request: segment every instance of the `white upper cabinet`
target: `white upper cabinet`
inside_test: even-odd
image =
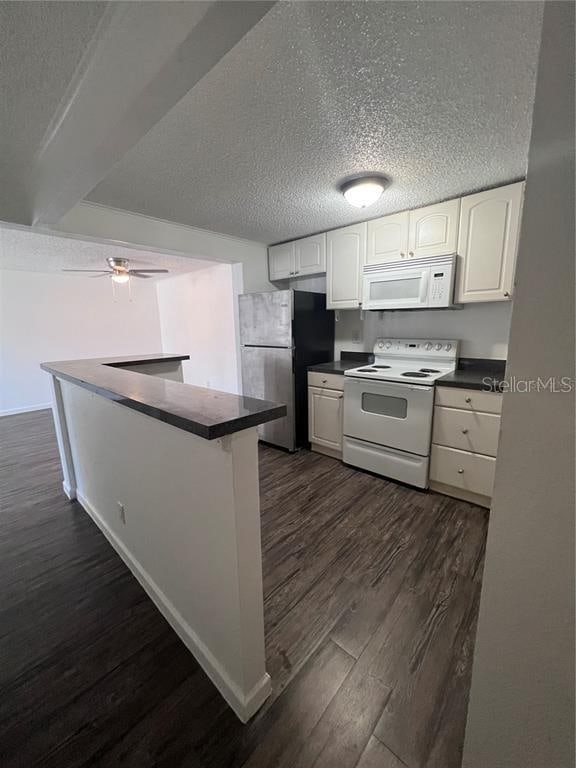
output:
[[[352,309],[360,306],[361,301],[362,273],[366,255],[367,224],[364,222],[327,233],[326,249],[327,253],[327,308],[334,309]]]
[[[366,261],[367,265],[400,260],[408,255],[409,212],[407,211],[369,221],[367,225],[367,246]]]
[[[326,234],[322,233],[295,241],[269,247],[268,254],[270,280],[279,280],[308,275],[322,274],[326,272]]]
[[[508,300],[512,294],[524,185],[524,181],[462,198],[458,247],[459,258],[456,297],[457,303],[482,302]]]
[[[293,276],[294,270],[294,243],[286,243],[268,247],[269,276],[271,281],[278,280],[287,279]]]
[[[326,272],[326,234],[323,233],[298,240],[294,242],[295,267],[294,271],[296,276],[320,274]]]
[[[418,258],[456,253],[457,248],[458,230],[460,207],[460,199],[455,199],[411,211],[409,217],[408,258]]]

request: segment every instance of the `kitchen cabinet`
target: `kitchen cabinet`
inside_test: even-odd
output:
[[[433,490],[487,507],[490,506],[493,486],[500,429],[500,415],[502,404],[502,394],[461,388],[452,388],[436,386],[430,469],[430,486]]]
[[[326,245],[327,265],[327,309],[351,309],[359,307],[361,303],[362,272],[366,257],[367,223],[363,222],[327,233]]]
[[[408,211],[395,214],[370,221],[367,225],[367,242],[366,265],[378,264],[390,261],[397,261],[407,256],[408,252],[409,222],[410,215]]]
[[[268,247],[269,277],[271,281],[287,279],[293,276],[294,268],[294,247],[292,242]]]
[[[521,182],[463,197],[461,201],[460,221],[458,243],[458,269],[456,295],[456,303],[467,303],[509,300],[512,296],[524,187],[524,183]]]
[[[309,437],[311,449],[337,458],[341,458],[342,448],[343,391],[344,376],[339,375],[324,375],[316,373],[308,373],[308,403]]]
[[[456,253],[457,247],[460,206],[460,199],[453,199],[409,212],[408,258],[418,258]]]
[[[270,280],[280,280],[309,275],[322,274],[326,272],[326,232],[287,243],[269,247],[268,251],[269,269]]]
[[[323,233],[298,240],[294,242],[294,271],[296,276],[312,275],[321,274],[326,272],[326,233]]]

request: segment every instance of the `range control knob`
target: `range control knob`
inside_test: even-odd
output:
[[[389,340],[385,345],[385,349],[390,349],[392,346],[392,344]]]
[[[432,343],[428,342],[425,345],[425,349],[426,351],[430,351],[431,350],[433,346]]]
[[[383,349],[384,348],[384,344],[382,340],[380,340],[377,345],[379,349]]]
[[[452,347],[452,346],[450,343],[446,345],[445,349],[446,351],[450,351]]]
[[[442,344],[436,344],[435,350],[440,351],[442,348]]]

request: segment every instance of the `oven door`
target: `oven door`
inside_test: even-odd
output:
[[[351,377],[346,377],[344,387],[344,435],[376,444],[427,457],[430,451],[434,387],[369,380]]]
[[[425,308],[428,304],[428,290],[430,279],[430,267],[411,268],[407,267],[396,270],[365,272],[363,278],[362,309],[369,310],[404,309]]]

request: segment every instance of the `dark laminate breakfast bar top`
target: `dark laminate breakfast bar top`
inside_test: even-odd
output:
[[[66,380],[127,407],[209,440],[214,439],[285,416],[287,411],[285,405],[186,384],[141,373],[134,369],[140,364],[188,360],[188,355],[149,354],[129,356],[41,363],[41,368],[56,377]]]
[[[307,370],[311,372],[317,372],[327,374],[336,374],[343,375],[346,370],[374,362],[374,356],[372,353],[358,352],[348,352],[342,351],[340,360],[335,360],[330,362],[315,364],[308,366]]]

